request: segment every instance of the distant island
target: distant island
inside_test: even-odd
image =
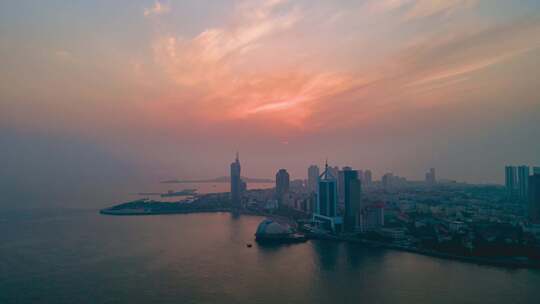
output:
[[[159,182],[162,183],[230,183],[230,177],[228,176],[222,176],[217,178],[209,179],[205,179],[183,180],[175,179],[171,180],[166,180]],[[274,181],[275,180],[264,178],[259,178],[241,177],[245,182],[250,183],[273,183]]]

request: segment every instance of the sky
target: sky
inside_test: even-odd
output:
[[[2,192],[42,195],[53,189],[98,189],[103,184],[119,186],[129,180],[153,181],[171,178],[201,178],[227,175],[229,164],[238,150],[246,177],[272,177],[279,168],[286,168],[294,178],[305,178],[309,164],[323,164],[327,157],[330,164],[372,170],[376,179],[388,171],[414,180],[421,179],[430,167],[436,167],[438,177],[477,183],[503,183],[504,164],[540,165],[540,4],[535,0],[366,0],[362,1],[278,0],[233,1],[216,0],[152,1],[1,1],[0,6],[0,158]]]

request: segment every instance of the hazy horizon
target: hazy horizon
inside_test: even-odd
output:
[[[505,164],[540,166],[540,89],[540,1],[467,0],[430,1],[424,0],[306,1],[267,0],[253,1],[149,1],[36,2],[32,1],[4,2],[0,4],[0,130],[1,190],[6,201],[23,193],[33,200],[53,192],[86,193],[107,185],[119,189],[128,184],[146,183],[173,178],[208,178],[226,175],[237,150],[240,154],[243,176],[270,178],[281,168],[286,168],[293,178],[306,178],[308,165],[322,165],[327,157],[330,164],[372,170],[376,180],[388,171],[418,181],[433,166],[438,177],[473,183],[503,183]]]

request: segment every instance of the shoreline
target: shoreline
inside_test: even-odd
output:
[[[309,240],[323,240],[353,243],[360,243],[372,247],[376,247],[386,249],[412,253],[437,258],[481,265],[509,268],[517,268],[540,269],[540,262],[533,262],[529,260],[519,260],[512,258],[488,258],[461,256],[447,253],[413,247],[409,247],[386,243],[366,240],[343,236],[331,235],[330,234],[318,235],[309,232],[305,237]],[[153,210],[127,209],[122,209],[116,210],[109,208],[99,209],[99,213],[103,215],[120,216],[139,216],[162,215],[181,214],[204,213],[218,213],[222,212],[237,213],[229,208],[218,208],[195,210],[163,210],[157,211]],[[236,212],[240,215],[265,216],[271,216],[271,214],[264,214],[251,211],[239,211]]]
[[[352,243],[360,243],[374,247],[377,247],[392,250],[413,253],[425,256],[434,257],[442,259],[459,261],[461,262],[509,268],[517,268],[540,269],[540,262],[534,262],[530,260],[520,260],[516,258],[509,257],[505,258],[493,258],[481,257],[463,256],[431,250],[419,248],[402,246],[394,244],[372,241],[336,236],[336,241],[342,241]]]
[[[122,216],[135,216],[156,215],[179,214],[204,213],[232,212],[229,208],[213,209],[189,210],[166,210],[156,211],[148,210],[126,209],[115,210],[108,208],[103,209],[99,209],[99,213],[103,215]]]

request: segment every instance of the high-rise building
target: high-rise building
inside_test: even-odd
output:
[[[516,167],[512,166],[506,166],[505,169],[505,185],[507,192],[508,198],[512,198],[515,197],[517,185],[517,182]]]
[[[350,167],[346,166],[341,169],[343,170],[338,171],[338,200],[340,203],[344,203],[344,195],[345,191],[344,182],[344,173],[348,171],[350,171],[353,169]]]
[[[313,221],[321,228],[333,231],[337,229],[336,225],[343,223],[341,219],[337,214],[337,205],[338,201],[337,194],[337,180],[336,176],[332,174],[332,171],[326,162],[324,172],[319,177],[317,193],[317,202],[313,217]]]
[[[366,170],[364,174],[363,185],[366,186],[370,186],[372,182],[372,174],[371,170]]]
[[[382,185],[385,190],[388,190],[392,188],[393,176],[393,174],[391,173],[387,173],[382,176],[381,181]]]
[[[517,171],[518,175],[518,190],[519,196],[522,201],[527,201],[528,192],[529,172],[529,167],[527,166],[519,166]]]
[[[425,180],[426,184],[430,185],[434,185],[436,182],[435,168],[430,168],[429,172],[427,172],[425,176]]]
[[[231,203],[233,208],[241,208],[241,196],[242,190],[245,186],[241,178],[241,166],[239,160],[239,156],[237,152],[235,161],[230,165],[230,174],[231,196]]]
[[[351,232],[355,230],[358,226],[358,216],[360,208],[361,192],[361,182],[358,177],[358,171],[352,170],[343,170],[343,180],[345,213],[344,220],[344,227],[346,231]]]
[[[308,169],[308,191],[313,192],[317,192],[317,186],[319,175],[319,167],[315,165],[311,165]]]
[[[528,184],[529,188],[528,199],[529,216],[530,220],[534,223],[540,223],[540,172],[529,177]]]
[[[290,183],[290,178],[289,173],[285,170],[287,169],[279,169],[279,170],[276,174],[276,184],[275,188],[278,199],[282,197],[283,195],[289,191]]]
[[[533,168],[533,174],[540,174],[540,167],[536,166],[534,167]]]
[[[340,170],[338,166],[333,166],[335,167],[328,167],[329,172],[337,181],[339,174],[339,170]]]

